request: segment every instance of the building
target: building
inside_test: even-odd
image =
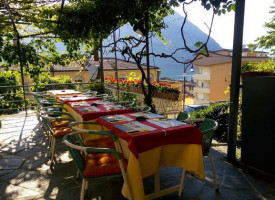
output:
[[[203,104],[208,105],[212,102],[223,101],[229,99],[229,94],[224,93],[230,84],[231,80],[230,76],[232,65],[232,50],[228,50],[224,49],[219,51],[209,52],[209,57],[199,56],[197,60],[194,61],[194,63],[197,67],[197,72],[194,76],[194,79],[196,79],[196,85],[193,92],[194,96],[194,104]],[[268,61],[269,57],[267,52],[257,51],[252,52],[248,48],[243,49],[242,56],[242,63],[246,62],[251,61],[255,62]]]
[[[178,88],[181,93],[184,93],[183,89],[184,85],[184,82],[181,80],[175,80],[164,78],[159,80],[161,81],[160,82],[172,84],[171,85]],[[185,90],[186,96],[191,97],[195,96],[193,95],[193,91],[195,86],[195,82],[193,82],[193,78],[191,81],[186,81],[185,84]]]
[[[51,76],[62,75],[66,75],[71,77],[74,81],[79,82],[87,83],[90,82],[91,76],[87,68],[85,67],[81,67],[80,63],[75,62],[70,66],[66,66],[66,67],[58,65],[53,66],[50,70],[50,72]],[[131,72],[134,72],[136,75],[136,77],[141,77],[141,73],[137,66],[137,64],[133,62],[127,62],[123,60],[119,59],[117,59],[118,78],[120,79],[127,80],[130,75]],[[110,77],[115,78],[115,59],[113,58],[103,58],[104,77]],[[150,77],[151,81],[156,81],[158,80],[160,71],[158,67],[152,66],[150,66]],[[99,61],[88,61],[93,65],[100,65]],[[147,74],[147,66],[144,64],[142,64],[142,68],[143,68],[146,74]]]

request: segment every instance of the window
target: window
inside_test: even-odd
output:
[[[154,75],[152,74],[150,74],[150,82],[154,81]]]

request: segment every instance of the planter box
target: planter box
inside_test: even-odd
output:
[[[274,88],[275,82],[275,77],[267,76],[265,77],[258,76],[254,77],[243,77],[242,114],[242,126],[241,157],[241,161],[246,164],[257,169],[269,174],[275,175],[275,158],[274,154],[275,150],[275,126],[274,122],[275,116],[275,92]]]
[[[177,101],[179,98],[179,93],[175,93],[163,92],[159,90],[153,90],[152,93],[152,97],[158,98],[169,99],[167,100]],[[139,94],[143,94],[142,88],[140,87],[133,87],[129,86],[127,87],[119,87],[120,91],[125,91]],[[109,87],[107,88],[111,88],[116,89],[116,87],[112,84],[105,84]],[[144,88],[146,89],[147,92],[148,90],[148,88]]]
[[[245,72],[241,73],[241,76],[244,77],[261,76],[274,76],[273,73],[274,72]]]

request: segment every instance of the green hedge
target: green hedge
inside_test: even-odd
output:
[[[3,88],[0,88],[0,94],[4,96],[4,97],[0,102],[0,109],[9,109],[7,110],[0,110],[0,114],[11,114],[16,112],[20,110],[24,103],[23,100],[23,94],[22,96],[23,91],[22,87],[7,87]],[[16,71],[2,71],[4,72],[0,72],[0,86],[12,86],[21,85],[19,81],[19,79],[20,73]],[[11,101],[18,101],[16,102],[9,102]]]
[[[71,77],[67,76],[58,76],[50,77],[47,73],[43,73],[38,76],[33,78],[34,86],[33,88],[32,86],[32,91],[34,92],[38,92],[42,91],[60,89],[76,89],[76,85],[74,84],[68,84],[68,85],[65,83],[74,83]],[[57,83],[57,85],[46,85],[49,84],[55,84],[53,83]]]
[[[79,86],[79,88],[80,90],[85,89],[89,89],[91,91],[97,91],[99,95],[101,92],[101,83],[99,82],[93,82],[95,83],[88,84],[82,85],[84,86]]]
[[[227,142],[228,133],[229,117],[229,103],[227,102],[220,102],[222,103],[218,103],[210,105],[208,108],[192,112],[190,117],[191,119],[198,118],[204,118],[202,117],[213,119],[217,121],[219,125],[214,135],[214,139],[220,142]]]

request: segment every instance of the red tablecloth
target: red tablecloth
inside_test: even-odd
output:
[[[84,95],[71,95],[69,96],[57,96],[59,97],[55,98],[63,103],[72,102],[87,101],[93,101],[102,99],[100,97],[96,97]]]
[[[113,132],[119,137],[127,141],[129,150],[138,158],[138,154],[160,146],[170,144],[197,144],[202,145],[202,134],[200,130],[196,127],[192,125],[187,124],[168,128],[163,128],[147,121],[139,121],[144,124],[156,128],[152,131],[130,134],[125,132],[115,127],[115,125],[126,123],[130,121],[123,122],[113,123],[106,121],[103,117],[99,117],[96,123],[102,124]],[[135,117],[128,114],[123,114],[129,117],[135,120]]]
[[[122,114],[127,113],[131,113],[133,112],[132,109],[128,108],[123,108],[115,109],[109,110],[111,109],[106,108],[104,104],[99,104],[95,107],[101,111],[94,111],[82,112],[78,109],[81,108],[79,107],[84,108],[89,106],[73,106],[71,105],[75,102],[67,102],[66,104],[68,105],[74,110],[82,116],[83,121],[88,121],[96,119],[101,116],[110,115]],[[91,105],[98,102],[99,101],[84,101],[86,102],[90,105]]]

